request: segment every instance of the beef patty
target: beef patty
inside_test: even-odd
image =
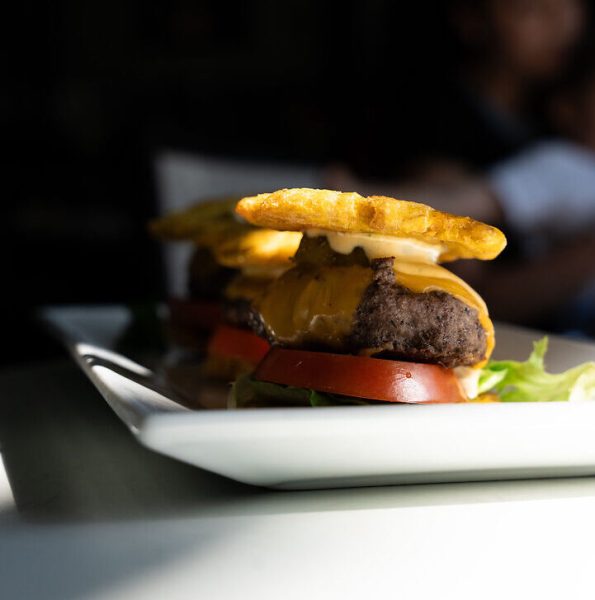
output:
[[[374,277],[373,281],[366,290],[356,312],[349,344],[354,349],[379,349],[395,357],[418,362],[436,363],[448,367],[475,365],[482,360],[486,351],[486,334],[479,321],[477,310],[445,292],[435,291],[424,293],[414,293],[396,282],[392,258],[371,260]]]
[[[477,310],[449,294],[439,291],[416,293],[398,284],[395,275],[392,258],[371,260],[370,267],[373,271],[373,282],[367,287],[354,315],[352,331],[345,345],[345,352],[357,354],[362,352],[406,360],[438,364],[451,368],[458,366],[470,366],[482,361],[486,351],[486,334],[479,320]],[[265,325],[261,316],[248,300],[237,299],[224,302],[224,313],[226,321],[236,326],[249,328],[262,337],[267,337]],[[274,339],[268,339],[272,344],[279,343]],[[313,350],[326,350],[312,347]]]

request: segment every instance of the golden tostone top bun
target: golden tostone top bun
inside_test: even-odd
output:
[[[238,219],[234,212],[239,197],[197,203],[185,209],[154,220],[149,223],[149,229],[155,237],[169,241],[188,241],[211,250],[217,262],[223,266],[231,268],[254,267],[269,267],[274,268],[288,266],[300,243],[302,234],[294,231],[285,232],[268,229],[257,228]]]
[[[445,262],[463,258],[473,258],[485,260],[494,258],[506,247],[506,238],[499,229],[467,217],[457,216],[439,211],[420,203],[381,196],[362,197],[356,193],[346,193],[335,191],[304,188],[294,188],[243,198],[236,207],[236,212],[254,225],[280,230],[303,231],[307,229],[320,229],[341,232],[360,232],[418,239],[427,243],[440,244],[443,248],[439,260]]]

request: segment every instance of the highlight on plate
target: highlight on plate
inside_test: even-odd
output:
[[[527,362],[489,360],[496,342],[487,306],[475,290],[441,264],[458,259],[490,260],[496,258],[506,245],[505,236],[498,229],[467,217],[446,214],[423,204],[379,196],[363,197],[355,193],[309,189],[286,189],[241,199],[236,205],[233,229],[211,241],[209,246],[216,263],[237,272],[224,287],[222,311],[224,324],[210,337],[210,360],[232,367],[219,369],[219,375],[236,379],[229,398],[231,407],[418,403],[440,403],[583,400],[595,395],[595,363],[586,363],[560,374],[547,373],[543,364],[548,339],[537,341]]]

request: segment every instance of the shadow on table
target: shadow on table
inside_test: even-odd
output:
[[[196,512],[210,505],[218,505],[227,499],[252,496],[262,491],[161,456],[140,446],[112,412],[83,374],[67,361],[54,364],[0,373],[0,448],[18,512],[24,519],[40,521],[88,520],[177,515],[186,512]]]
[[[0,371],[0,451],[14,500],[14,506],[8,506],[4,494],[0,499],[0,580],[2,584],[2,597],[68,600],[127,586],[185,559],[187,555],[200,556],[237,531],[208,519],[194,519],[189,527],[188,517],[202,515],[203,511],[215,511],[229,502],[263,493],[260,489],[240,484],[153,453],[140,446],[111,411],[87,379],[70,363],[65,360],[40,366]]]
[[[178,568],[191,556],[193,561],[207,559],[212,551],[242,530],[238,526],[234,532],[228,527],[217,527],[212,520],[194,522],[191,528],[182,520],[163,520],[148,523],[144,521],[123,521],[107,523],[86,523],[75,526],[55,525],[34,526],[30,523],[17,526],[3,525],[0,537],[0,579],[2,583],[2,598],[18,599],[71,600],[90,597],[124,597],[127,590],[149,580],[156,581],[163,572],[166,579],[169,572]],[[165,590],[161,593],[157,582],[155,592],[150,597],[169,597]]]

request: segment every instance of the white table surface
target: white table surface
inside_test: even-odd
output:
[[[84,376],[65,360],[0,371],[0,448],[6,471],[0,470],[0,597],[4,599],[145,598],[301,598],[595,598],[595,478],[531,481],[409,486],[309,492],[276,492],[248,487],[153,454],[137,445]]]

